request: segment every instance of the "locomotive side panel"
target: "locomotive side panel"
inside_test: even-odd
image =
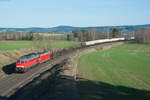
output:
[[[30,54],[20,57],[16,62],[16,71],[19,71],[24,72],[28,69],[37,64],[40,63],[44,62],[50,59],[50,53],[48,52],[43,52],[38,54],[34,53]]]
[[[20,57],[16,62],[16,71],[19,71],[24,72],[31,67],[35,65],[40,61],[38,61],[39,59],[39,55],[34,53],[31,54],[30,54]]]
[[[48,52],[44,52],[40,54],[39,63],[45,62],[46,61],[50,59],[50,53]]]

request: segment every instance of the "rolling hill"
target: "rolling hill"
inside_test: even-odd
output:
[[[20,31],[25,32],[30,31],[37,32],[46,33],[44,32],[49,33],[53,32],[56,33],[67,33],[73,31],[81,30],[85,30],[96,29],[98,31],[106,31],[108,28],[111,32],[113,28],[116,28],[122,31],[136,31],[137,29],[141,29],[145,28],[150,27],[150,24],[145,24],[147,25],[136,25],[120,26],[104,26],[88,27],[81,27],[65,26],[60,26],[49,28],[32,27],[28,28],[0,28],[0,31],[6,31],[4,30],[15,31]]]

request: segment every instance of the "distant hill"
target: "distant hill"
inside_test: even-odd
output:
[[[60,26],[49,28],[32,27],[30,28],[0,28],[0,31],[6,31],[4,30],[15,31],[20,31],[25,32],[30,31],[44,33],[52,33],[50,32],[59,33],[67,33],[73,31],[81,30],[85,30],[96,29],[98,31],[105,31],[109,29],[111,32],[113,28],[116,28],[120,30],[121,31],[136,31],[137,29],[141,29],[145,28],[150,27],[150,24],[146,24],[148,25],[136,25],[120,26],[105,26],[89,27],[80,27],[64,26]]]

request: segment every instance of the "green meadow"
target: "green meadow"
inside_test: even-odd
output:
[[[98,51],[86,54],[82,54],[74,59],[78,62],[78,76],[80,80],[78,82],[78,91],[81,96],[84,100],[150,100],[150,50],[150,46],[148,45],[132,44],[124,44],[119,46],[111,48],[111,49],[103,51]]]
[[[3,51],[10,50],[8,51],[13,50],[18,50],[24,48],[24,49],[28,49],[33,47],[36,48],[35,42],[29,41],[0,41],[0,51]],[[46,44],[50,45],[51,48],[67,48],[73,46],[79,46],[80,44],[80,42],[66,41],[62,41],[58,40],[60,41],[42,41],[39,43],[43,46],[48,45]]]

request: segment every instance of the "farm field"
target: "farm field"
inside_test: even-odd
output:
[[[81,96],[84,100],[150,100],[150,46],[148,45],[132,44],[122,44],[122,45],[115,47],[112,48],[108,50],[102,51],[96,51],[91,53],[79,55],[75,59],[78,63],[78,75],[79,79],[78,84],[78,91]]]
[[[30,41],[0,41],[0,51],[13,50],[17,50],[22,48],[26,49],[33,48],[31,47],[37,48],[35,47],[34,46],[34,42]],[[41,44],[44,45],[49,43],[50,42],[51,47],[54,48],[67,48],[73,46],[79,46],[80,44],[80,42],[65,41],[42,41]]]

